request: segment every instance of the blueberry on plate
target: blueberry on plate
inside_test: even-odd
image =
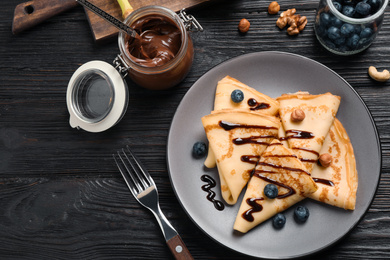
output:
[[[345,16],[352,17],[354,16],[355,12],[355,8],[352,6],[347,5],[343,7],[342,12]]]
[[[294,217],[297,222],[304,223],[308,219],[310,214],[308,208],[304,206],[298,206],[294,211]]]
[[[332,2],[334,7],[338,10],[337,11],[341,12],[342,10],[342,6],[339,2],[333,1],[335,2]]]
[[[358,3],[357,4],[355,7],[355,11],[359,16],[360,17],[366,17],[370,14],[371,10],[371,6],[367,3],[363,1]]]
[[[271,199],[273,199],[277,197],[278,193],[278,189],[276,185],[272,184],[267,184],[264,188],[264,192],[265,196]]]
[[[194,143],[192,151],[193,156],[197,158],[201,158],[201,157],[205,156],[205,155],[207,151],[207,147],[205,143],[203,142],[197,141],[199,142]]]
[[[342,36],[347,37],[351,36],[354,33],[355,29],[354,25],[347,23],[346,23],[342,25],[340,29],[340,32]]]
[[[284,214],[280,213],[276,214],[278,215],[275,215],[272,221],[274,228],[279,229],[283,228],[286,222],[286,218]]]
[[[333,26],[328,29],[328,38],[332,40],[335,40],[341,37],[340,30],[339,28]]]
[[[326,13],[324,13],[324,12],[320,14],[320,22],[321,26],[326,27],[330,26],[331,22],[331,18],[330,14]]]
[[[373,30],[371,28],[367,27],[363,29],[360,34],[360,38],[370,38],[373,34]]]
[[[355,34],[352,35],[352,36],[347,39],[346,44],[347,46],[353,50],[357,48],[359,43],[360,37],[359,35]]]
[[[244,94],[241,90],[237,89],[233,91],[232,90],[231,97],[232,101],[236,103],[238,103],[242,102],[244,98]]]

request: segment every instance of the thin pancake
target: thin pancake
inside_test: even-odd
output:
[[[280,115],[286,135],[285,139],[288,141],[289,146],[303,163],[309,172],[311,172],[318,158],[320,150],[329,130],[332,125],[340,104],[340,97],[327,93],[319,95],[313,95],[298,92],[294,94],[285,94],[277,98],[280,104]],[[298,109],[302,110],[305,114],[303,121],[295,122],[291,119],[291,114]]]
[[[356,168],[356,163],[352,145],[346,131],[339,120],[335,119],[334,123],[329,132],[325,140],[322,148],[320,154],[329,153],[332,157],[332,162],[330,166],[325,168],[317,164],[313,167],[312,176],[319,188],[316,192],[310,195],[310,198],[335,206],[346,209],[351,210],[355,209],[356,199],[356,195],[358,184],[358,176]]]
[[[236,79],[229,76],[226,76],[218,82],[215,95],[214,106],[214,111],[225,109],[236,109],[245,110],[249,112],[262,113],[274,116],[278,114],[279,108],[279,103],[274,99],[248,86]],[[210,147],[209,148],[208,155],[204,163],[206,167],[211,168],[216,167],[215,157]],[[244,95],[244,99],[242,102],[238,103],[233,102],[231,98],[231,93],[237,89],[242,91]]]
[[[278,136],[278,130],[280,125],[280,121],[274,117],[260,114],[237,110],[220,110],[203,117],[202,122],[211,148],[214,153],[221,181],[221,190],[224,200],[229,204],[235,204],[240,193],[250,178],[250,174],[263,151],[272,140]]]
[[[287,148],[275,139],[263,153],[250,181],[249,182],[234,224],[234,229],[243,233],[247,232],[251,229],[270,218],[276,214],[288,208],[307,197],[310,194],[316,191],[317,187],[301,161],[296,156],[291,149]],[[264,188],[268,183],[275,184],[278,188],[278,196],[274,199],[267,198],[264,194]]]

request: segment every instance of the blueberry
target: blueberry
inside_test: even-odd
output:
[[[342,36],[347,37],[351,36],[354,33],[355,29],[354,25],[347,23],[346,23],[342,25],[340,29],[340,32]]]
[[[294,216],[296,221],[301,223],[306,222],[306,221],[309,217],[310,214],[308,208],[304,206],[298,206],[294,211]]]
[[[367,27],[363,29],[360,34],[360,38],[370,38],[373,34],[373,30],[371,28]]]
[[[343,25],[343,21],[336,17],[332,17],[331,22],[332,25],[338,28],[339,28]]]
[[[344,37],[340,37],[336,39],[335,38],[334,42],[337,46],[341,46],[342,45],[346,42],[346,38]]]
[[[284,214],[280,213],[278,213],[273,219],[273,226],[278,229],[279,229],[283,228],[286,222],[286,218]]]
[[[369,4],[362,1],[362,2],[357,3],[356,7],[355,5],[355,9],[356,15],[357,13],[359,17],[366,17],[370,14],[371,10],[371,6]]]
[[[342,10],[342,6],[339,2],[335,2],[334,0],[333,4],[334,6],[337,10],[337,11],[341,12]]]
[[[192,152],[194,157],[199,158],[204,157],[207,151],[207,147],[205,143],[203,142],[197,141],[193,146]]]
[[[231,97],[232,101],[236,103],[238,103],[242,102],[244,98],[244,94],[241,90],[237,89],[233,91],[232,90]]]
[[[354,16],[355,12],[355,11],[354,7],[347,5],[343,7],[342,12],[345,16],[352,17]]]
[[[320,22],[321,26],[326,27],[328,27],[331,23],[331,16],[327,13],[321,13],[320,18]]]
[[[267,184],[264,189],[264,192],[265,196],[271,199],[273,199],[277,197],[278,193],[278,189],[276,185],[272,184]]]
[[[362,30],[362,29],[361,25],[357,25],[353,26],[355,27],[354,33],[360,35],[360,34]]]
[[[373,14],[379,10],[379,9],[382,5],[382,0],[367,0],[367,2],[371,7],[371,13]]]
[[[360,39],[359,35],[355,34],[352,35],[352,36],[347,39],[346,44],[346,45],[352,49],[356,49],[358,45]]]
[[[335,49],[336,47],[336,45],[332,42],[330,40],[326,40],[325,43],[325,45],[329,47],[331,49]]]
[[[340,30],[339,28],[333,26],[328,29],[328,38],[332,40],[335,40],[341,37]]]

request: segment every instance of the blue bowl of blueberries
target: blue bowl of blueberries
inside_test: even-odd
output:
[[[341,55],[350,55],[358,53],[369,47],[378,33],[383,21],[384,16],[384,12],[388,4],[389,0],[320,0],[319,6],[317,10],[314,29],[318,40],[326,49],[333,53]]]

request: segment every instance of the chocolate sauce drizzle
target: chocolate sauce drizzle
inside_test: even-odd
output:
[[[314,182],[319,183],[330,186],[332,186],[333,188],[334,184],[332,181],[324,179],[318,178],[313,178]]]
[[[201,187],[203,191],[205,191],[208,193],[207,198],[209,201],[213,203],[215,208],[220,211],[224,210],[224,204],[220,201],[215,199],[216,194],[214,191],[210,190],[216,186],[216,182],[215,181],[211,176],[207,175],[202,175],[201,178],[201,180],[208,183],[209,184],[206,184]]]
[[[257,163],[260,158],[260,156],[258,155],[245,155],[241,156],[241,161],[244,162],[253,164],[257,164]]]
[[[264,198],[248,198],[246,201],[246,202],[251,208],[246,211],[242,214],[242,217],[249,222],[253,222],[254,220],[254,218],[252,214],[256,212],[260,212],[263,208],[262,205],[259,204],[255,201],[264,200]]]
[[[254,136],[243,138],[236,138],[232,140],[233,143],[237,145],[241,145],[250,143],[252,144],[269,145],[269,143],[268,142],[264,142],[257,139],[275,138],[278,136],[274,135],[262,135],[260,136]]]
[[[291,171],[299,172],[307,174],[310,176],[310,173],[302,169],[289,167],[284,166],[280,165],[278,165],[270,163],[262,162],[258,162],[258,165],[267,166],[274,168],[286,170]]]
[[[252,125],[240,124],[232,123],[224,121],[219,121],[219,126],[223,128],[223,129],[227,131],[232,130],[238,128],[244,128],[248,129],[249,128],[266,129],[273,129],[277,130],[278,128],[270,126],[266,126]]]
[[[279,140],[282,141],[283,141],[294,138],[295,139],[310,139],[314,138],[314,134],[310,132],[306,131],[299,130],[295,130],[291,129],[286,131],[286,134],[288,134],[292,133],[292,135],[289,135],[285,137],[280,137]]]
[[[249,100],[248,98],[248,104],[251,108],[249,109],[253,111],[257,110],[266,109],[270,108],[270,105],[266,103],[260,102],[262,103],[258,103],[254,98],[250,98]]]
[[[287,189],[288,191],[287,193],[283,194],[278,194],[276,198],[280,199],[288,197],[295,194],[296,192],[293,188],[289,186],[282,183],[281,183],[269,178],[262,175],[259,173],[265,173],[265,171],[261,171],[257,170],[258,171],[255,171],[253,176],[257,177],[265,181],[276,185]],[[267,173],[269,173],[268,170]]]

